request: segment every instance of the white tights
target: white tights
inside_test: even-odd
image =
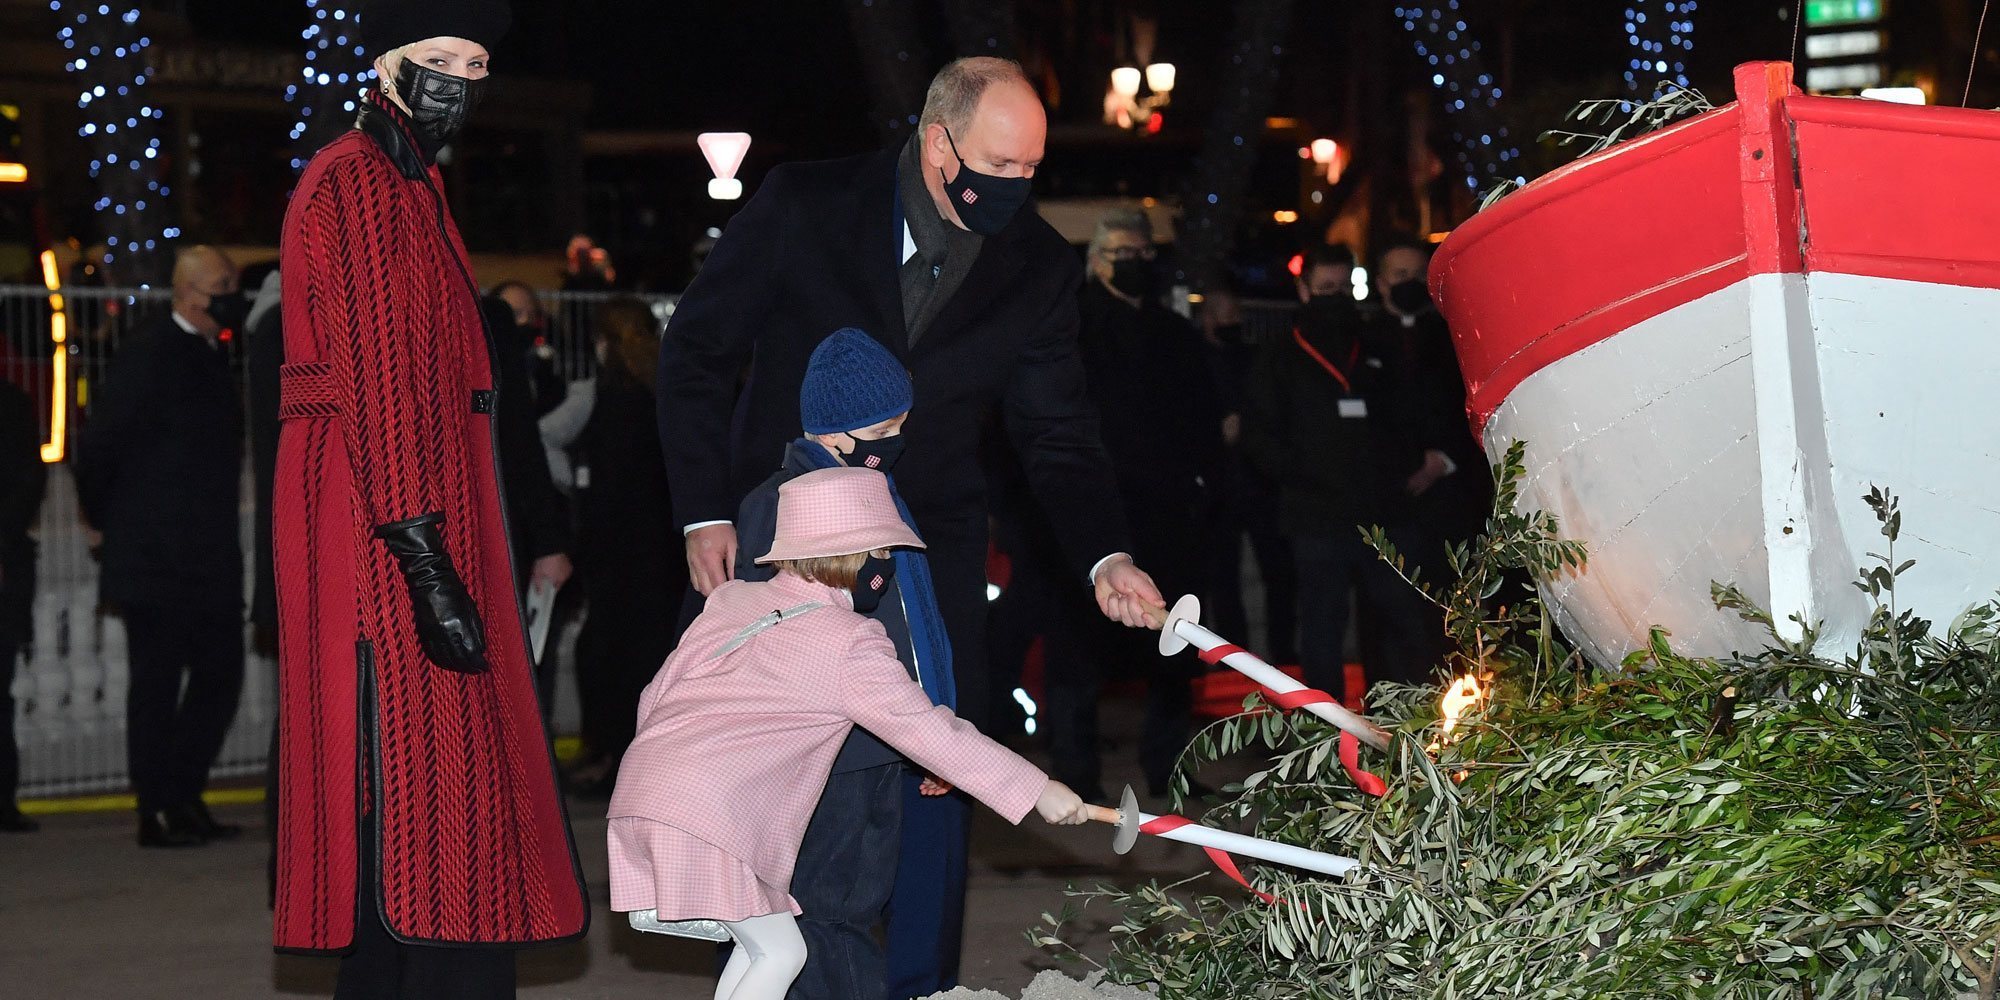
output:
[[[806,962],[807,949],[794,917],[791,913],[775,913],[724,923],[737,944],[722,972],[714,1000],[782,1000]]]

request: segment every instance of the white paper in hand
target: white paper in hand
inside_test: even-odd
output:
[[[548,581],[538,579],[530,583],[524,609],[531,646],[531,658],[537,665],[541,662],[551,626],[557,588]]]

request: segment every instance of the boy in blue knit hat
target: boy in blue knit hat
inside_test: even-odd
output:
[[[960,939],[966,872],[966,805],[944,784],[910,770],[901,756],[864,730],[855,728],[840,752],[800,848],[791,889],[803,912],[799,922],[810,957],[788,996],[793,1000],[872,1000],[886,995],[889,969],[939,965],[944,948]],[[903,450],[902,431],[914,398],[910,375],[889,349],[860,329],[842,328],[820,343],[811,356],[799,393],[803,436],[788,445],[782,467],[743,500],[736,524],[741,537],[734,576],[746,580],[768,580],[773,568],[753,563],[773,541],[779,485],[806,472],[843,465],[891,472]],[[855,610],[882,622],[902,662],[936,704],[956,708],[951,650],[922,551],[898,549],[886,560],[872,561],[854,592]],[[887,914],[887,960],[874,931]],[[890,475],[890,486],[906,522],[917,528]]]

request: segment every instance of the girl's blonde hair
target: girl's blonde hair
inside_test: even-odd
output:
[[[859,571],[868,558],[870,553],[863,552],[844,555],[815,557],[796,560],[781,560],[775,563],[777,570],[790,572],[805,579],[830,587],[851,591],[856,585]]]

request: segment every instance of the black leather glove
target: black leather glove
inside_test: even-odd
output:
[[[489,668],[484,656],[486,641],[476,607],[444,548],[439,531],[444,515],[434,513],[378,527],[373,532],[397,558],[411,597],[416,630],[425,655],[440,668],[459,673],[482,673]]]

